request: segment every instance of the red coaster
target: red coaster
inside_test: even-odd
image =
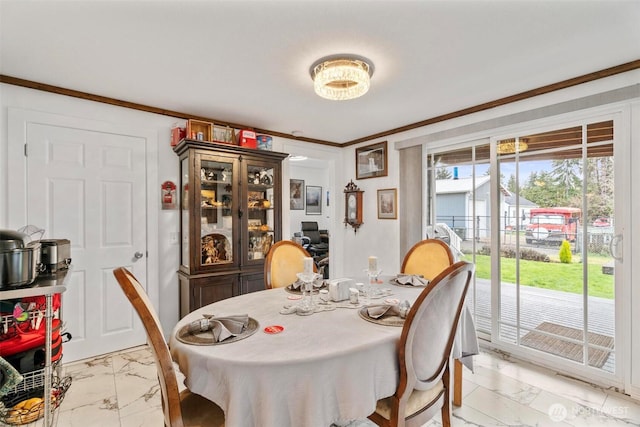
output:
[[[284,327],[279,325],[272,325],[264,328],[264,332],[268,334],[276,334],[282,332],[284,329]]]

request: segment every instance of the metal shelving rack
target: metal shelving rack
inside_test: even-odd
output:
[[[66,283],[71,269],[59,271],[51,274],[42,274],[38,276],[31,287],[15,289],[0,290],[0,300],[22,299],[27,297],[44,296],[46,305],[44,317],[45,323],[45,354],[44,379],[44,392],[43,396],[44,404],[44,426],[48,427],[52,425],[51,397],[52,377],[51,349],[52,341],[52,322],[54,315],[52,304],[54,294],[62,293],[66,291]]]

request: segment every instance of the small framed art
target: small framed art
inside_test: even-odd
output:
[[[377,190],[377,209],[378,219],[397,219],[397,189],[393,188],[394,189],[381,189]]]
[[[306,186],[306,215],[320,215],[322,212],[322,187],[318,186]]]
[[[304,210],[304,180],[290,179],[290,210]]]

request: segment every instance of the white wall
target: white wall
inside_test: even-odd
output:
[[[329,250],[330,254],[330,271],[331,277],[341,277],[344,258],[344,246],[341,232],[344,208],[342,197],[342,189],[346,183],[343,176],[343,150],[340,148],[308,143],[294,140],[282,139],[281,151],[294,155],[309,157],[310,161],[305,161],[305,166],[298,166],[295,162],[287,160],[283,161],[283,239],[290,239],[295,232],[300,230],[300,221],[305,220],[317,221],[320,229],[328,229],[330,236]],[[289,181],[291,179],[305,179],[305,185],[311,185],[322,186],[323,193],[322,210],[322,215],[306,215],[304,210],[290,210],[289,187]],[[326,194],[329,190],[329,205],[326,204]]]
[[[332,227],[331,218],[328,210],[332,202],[336,203],[335,192],[329,188],[329,172],[326,164],[321,167],[316,167],[302,166],[295,162],[290,162],[289,171],[289,179],[303,179],[305,187],[310,186],[317,186],[322,187],[321,205],[322,209],[321,215],[312,214],[310,215],[306,214],[306,209],[298,210],[290,210],[289,215],[290,228],[291,234],[301,230],[301,221],[314,221],[318,223],[319,229],[328,229]],[[327,206],[327,190],[330,194],[330,201],[329,206]],[[291,236],[283,236],[283,238],[291,238]],[[305,189],[305,197],[306,195],[306,187]]]
[[[397,220],[377,220],[376,195],[378,189],[398,187],[398,156],[396,148],[422,144],[429,146],[446,145],[485,136],[492,130],[473,127],[484,120],[509,118],[517,113],[531,111],[541,107],[569,103],[580,98],[610,90],[640,83],[640,69],[631,72],[573,87],[534,98],[387,137],[389,173],[387,177],[355,180],[355,146],[340,149],[274,137],[274,150],[304,155],[327,162],[328,181],[322,182],[323,192],[330,191],[331,202],[328,207],[323,205],[323,215],[314,217],[325,221],[323,228],[331,229],[331,271],[333,277],[350,276],[361,276],[369,255],[377,255],[384,274],[394,274],[399,270],[401,259],[399,252],[399,225]],[[175,120],[171,118],[7,85],[0,85],[1,126],[0,145],[0,227],[5,228],[7,224],[7,147],[20,141],[7,141],[7,107],[17,107],[104,121],[155,130],[158,135],[158,188],[164,180],[178,181],[178,160],[169,145],[169,129]],[[160,317],[164,327],[170,330],[178,318],[177,280],[175,272],[178,264],[178,246],[170,244],[169,234],[180,230],[176,211],[160,211],[158,229],[158,258],[163,262],[154,261],[160,288]],[[351,178],[364,192],[364,223],[356,233],[349,227],[343,226],[344,204],[342,191]],[[298,173],[287,160],[283,164],[283,238],[289,238],[294,231],[292,223],[298,223],[295,211],[289,211],[289,178]],[[633,201],[630,227],[625,238],[633,242],[633,249],[637,249],[640,190],[636,167],[628,178],[631,197],[627,204]],[[636,328],[629,332],[633,354],[629,353],[632,369],[624,375],[629,380],[632,376],[636,395],[640,394],[640,354],[640,331]],[[640,323],[639,294],[628,289],[627,295],[632,302],[622,326],[629,329]],[[632,119],[631,152],[635,164],[640,163],[640,145],[638,106]],[[625,262],[635,266],[640,265],[640,250],[630,250],[625,255]],[[416,182],[414,191],[421,191],[422,183]],[[406,194],[398,194],[398,198],[411,197],[411,191]],[[370,141],[359,146],[374,144],[379,141]],[[631,276],[637,276],[637,267]]]
[[[8,209],[12,201],[8,199],[7,180],[8,182],[7,159],[9,144],[23,145],[24,141],[8,141],[7,126],[8,107],[19,108],[104,122],[152,133],[157,135],[158,157],[157,163],[158,181],[152,186],[160,191],[161,183],[168,180],[178,183],[179,172],[177,157],[170,147],[170,128],[177,119],[74,98],[3,84],[0,87],[1,124],[0,145],[0,228],[14,228],[25,224],[26,218],[21,221],[18,217],[9,224]],[[149,257],[147,279],[157,281],[157,286],[149,288],[158,293],[151,296],[152,300],[159,300],[159,316],[165,330],[171,330],[178,319],[178,284],[176,272],[179,258],[178,245],[170,243],[170,234],[179,232],[178,210],[162,210],[157,206],[158,227],[157,232],[158,245],[156,257]]]
[[[341,230],[341,234],[344,240],[345,252],[349,254],[349,262],[345,263],[344,276],[363,276],[368,264],[368,256],[378,256],[378,266],[382,271],[382,275],[394,275],[399,272],[402,260],[399,253],[399,235],[400,229],[398,219],[377,219],[377,190],[381,189],[398,188],[399,180],[399,154],[389,137],[387,147],[388,176],[356,180],[355,164],[356,148],[378,143],[384,141],[384,139],[369,142],[344,148],[345,164],[345,186],[351,179],[363,192],[363,223],[356,232],[349,226]],[[421,182],[415,182],[415,191],[421,192]],[[412,196],[398,193],[398,204],[402,197]],[[341,205],[344,213],[344,196]]]
[[[8,149],[11,144],[22,146],[25,141],[8,141],[7,118],[9,108],[18,108],[74,117],[108,123],[152,133],[156,135],[158,148],[157,163],[158,177],[154,186],[159,193],[161,183],[168,180],[178,183],[179,177],[178,158],[170,145],[170,129],[175,122],[184,123],[184,120],[35,90],[0,83],[0,228],[19,228],[27,220],[18,218],[10,224],[8,212],[11,200],[8,200]],[[148,260],[148,278],[157,282],[157,295],[151,295],[153,300],[158,300],[158,314],[165,331],[170,331],[179,319],[178,281],[176,272],[179,264],[179,246],[171,241],[171,235],[179,232],[179,218],[177,210],[162,210],[158,205],[156,214],[158,218],[157,235],[157,256]],[[309,185],[319,185],[323,187],[323,215],[308,216],[322,222],[322,227],[330,229],[336,227],[332,222],[334,206],[326,207],[326,191],[333,189],[336,181],[335,176],[336,164],[341,162],[340,149],[333,147],[319,147],[315,144],[310,144],[273,137],[273,151],[296,152],[305,153],[326,163],[326,173],[322,173],[318,169],[318,178],[313,178]],[[289,226],[289,182],[288,161],[283,161],[283,238],[290,238],[292,232]],[[341,245],[340,241],[331,243],[332,248]]]

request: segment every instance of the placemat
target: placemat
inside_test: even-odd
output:
[[[405,319],[397,315],[384,315],[379,318],[371,318],[367,313],[367,306],[361,308],[358,312],[361,317],[366,320],[370,322],[387,326],[403,326]]]
[[[189,332],[189,323],[180,328],[176,334],[176,339],[184,343],[194,345],[215,345],[231,343],[244,339],[254,334],[258,329],[259,325],[258,321],[250,317],[249,317],[247,326],[243,332],[235,336],[230,337],[222,341],[218,342],[214,341],[213,334],[211,330],[195,333]]]

